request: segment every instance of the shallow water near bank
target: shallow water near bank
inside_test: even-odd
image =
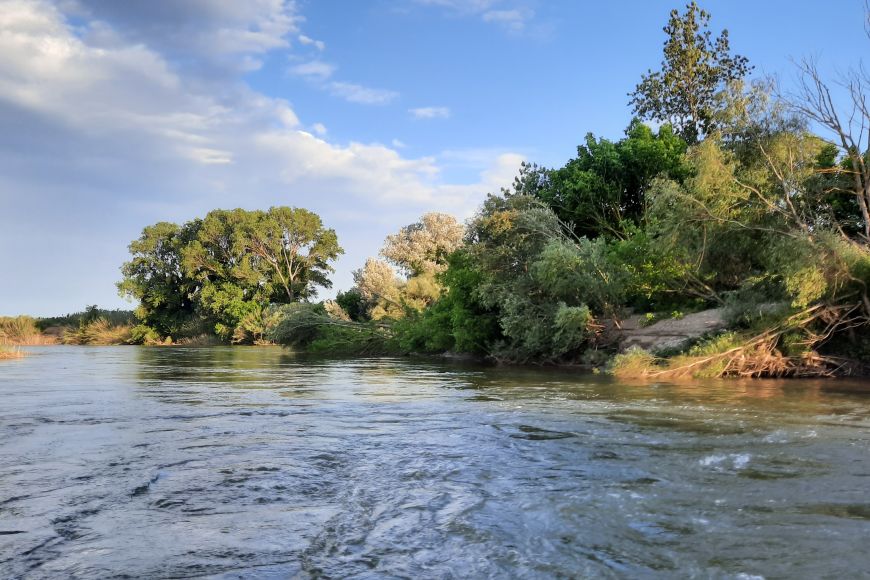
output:
[[[609,378],[562,370],[493,368],[394,359],[330,360],[298,357],[276,348],[45,347],[28,349],[29,357],[0,364],[0,576],[17,578],[190,577],[243,578],[327,577],[344,578],[586,577],[849,578],[870,572],[870,446],[870,397],[860,393],[862,384],[805,381],[707,382],[627,385]]]

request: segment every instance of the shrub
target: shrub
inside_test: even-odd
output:
[[[651,373],[661,369],[659,364],[660,360],[650,352],[638,347],[631,347],[626,352],[616,355],[612,361],[609,370],[611,374],[621,378],[639,378],[648,376]]]
[[[15,317],[0,317],[0,345],[43,344],[52,341],[43,335],[37,325],[37,321],[33,318],[28,316],[19,316]]]
[[[133,338],[132,327],[128,325],[114,325],[105,318],[98,318],[89,323],[82,324],[77,328],[68,328],[61,337],[61,343],[69,345],[113,345],[130,344]]]

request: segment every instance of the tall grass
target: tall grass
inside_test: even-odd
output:
[[[116,325],[101,317],[89,323],[81,324],[78,328],[70,327],[65,330],[61,338],[61,342],[66,345],[111,345],[130,344],[132,327],[127,324]]]
[[[18,316],[16,317],[0,317],[0,345],[8,346],[13,345],[34,345],[51,344],[55,342],[55,338],[42,333],[37,324],[37,320],[29,316]]]
[[[21,358],[25,356],[25,353],[21,351],[17,348],[12,348],[0,346],[0,360],[5,360],[10,359]]]

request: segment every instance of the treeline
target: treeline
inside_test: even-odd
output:
[[[332,301],[313,303],[314,286],[328,286],[329,262],[341,252],[333,233],[306,211],[275,207],[269,212],[217,212],[183,226],[157,224],[130,247],[135,259],[125,266],[121,290],[140,300],[141,337],[156,340],[208,331],[233,342],[268,340],[320,352],[365,354],[461,352],[517,363],[580,363],[638,375],[816,376],[860,372],[870,356],[870,211],[870,165],[865,134],[870,118],[866,97],[870,80],[861,69],[844,77],[848,104],[841,108],[812,61],[803,62],[796,94],[782,94],[769,79],[749,81],[750,61],[731,52],[727,30],[715,36],[709,29],[709,15],[692,2],[683,13],[673,10],[668,21],[661,69],[644,75],[629,99],[635,118],[619,141],[588,135],[574,158],[554,169],[525,163],[512,186],[489,196],[475,216],[464,226],[445,214],[428,214],[387,239],[379,259],[370,259],[354,274],[355,286]],[[729,329],[663,355],[634,350],[617,356],[621,321],[633,313],[653,318],[664,313],[686,313],[714,307],[724,307]],[[308,217],[298,222],[274,217],[275,213]],[[295,266],[292,289],[283,284]]]
[[[328,350],[332,343],[352,346],[355,335],[371,351],[373,336],[382,336],[387,350],[424,352],[467,351],[511,362],[581,362],[600,367],[618,350],[618,322],[632,312],[655,314],[725,307],[730,330],[662,358],[647,352],[631,352],[616,358],[615,372],[654,375],[818,375],[857,372],[870,356],[869,321],[870,170],[859,121],[870,122],[864,92],[870,83],[860,70],[850,77],[851,106],[840,112],[812,62],[803,63],[803,80],[796,95],[780,95],[771,81],[746,81],[751,68],[746,58],[731,53],[727,31],[715,36],[709,30],[709,15],[692,2],[683,13],[671,12],[661,70],[646,74],[630,97],[636,118],[618,142],[589,135],[572,160],[557,169],[525,164],[512,187],[490,197],[467,226],[460,249],[434,260],[441,270],[426,280],[427,298],[421,301],[417,271],[391,249],[396,240],[389,240],[383,254],[389,263],[371,261],[357,274],[357,288],[337,300],[346,315],[332,313],[332,324],[317,326],[316,307],[283,322],[277,336],[283,341]],[[430,230],[423,221],[401,231],[402,239]],[[407,277],[393,279],[391,264]],[[812,133],[812,125],[828,130],[824,136]],[[379,323],[361,329],[367,317]],[[426,232],[419,240],[435,239]]]

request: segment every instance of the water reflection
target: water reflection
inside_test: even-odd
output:
[[[289,577],[458,577],[481,576],[534,577],[789,577],[856,576],[870,567],[863,544],[870,527],[866,494],[870,463],[870,398],[846,391],[862,384],[804,382],[717,382],[630,384],[570,371],[486,367],[399,359],[341,361],[302,357],[274,348],[93,348],[53,347],[0,370],[0,571],[10,577]]]

